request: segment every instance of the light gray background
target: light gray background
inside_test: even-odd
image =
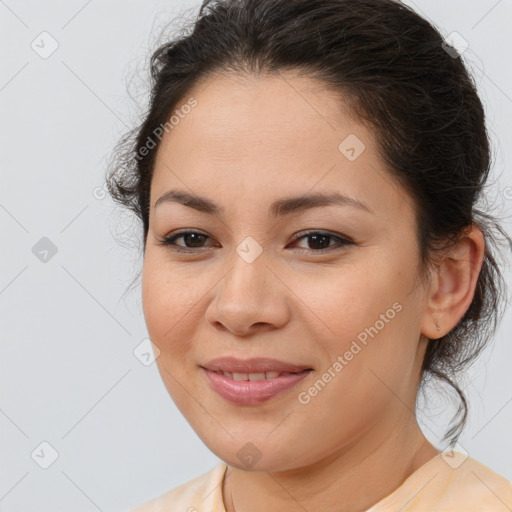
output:
[[[116,210],[102,188],[107,159],[120,135],[131,127],[137,111],[126,90],[137,69],[143,71],[159,29],[180,10],[199,7],[200,1],[32,1],[0,0],[0,43],[3,61],[0,68],[1,144],[0,220],[2,239],[0,282],[0,511],[124,511],[212,468],[218,461],[187,424],[167,394],[154,364],[145,367],[132,352],[147,336],[140,301],[140,288],[122,296],[141,263],[137,246],[119,244],[138,228]],[[490,198],[496,213],[510,215],[512,200],[512,67],[510,63],[512,4],[511,0],[418,0],[406,2],[435,22],[445,36],[456,30],[470,43],[464,57],[471,64],[485,105],[496,158]],[[512,359],[512,315],[509,309],[492,348],[485,353],[467,379],[467,391],[473,408],[469,427],[459,443],[470,455],[512,480],[512,389],[510,366]],[[437,443],[450,417],[442,403],[420,416],[426,436]],[[58,459],[47,469],[42,469],[30,455],[45,440],[58,451]],[[46,30],[60,46],[49,58],[43,59],[30,46]],[[31,250],[45,236],[57,247],[57,254],[42,263]],[[35,459],[42,463],[51,451],[44,448]],[[139,88],[142,104],[146,94]]]

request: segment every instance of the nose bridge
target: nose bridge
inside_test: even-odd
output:
[[[231,268],[224,278],[224,282],[221,288],[225,299],[231,299],[236,300],[242,303],[249,303],[253,301],[263,302],[265,298],[265,289],[268,295],[269,290],[268,273],[270,272],[267,266],[267,259],[264,254],[263,248],[253,237],[246,237],[235,249],[231,262]]]
[[[252,238],[247,236],[235,249],[233,256],[230,260],[230,268],[216,289],[214,299],[208,308],[207,317],[211,323],[222,324],[228,329],[234,332],[248,332],[253,324],[272,324],[276,326],[283,323],[287,317],[287,302],[282,290],[273,281],[273,275],[262,247]]]

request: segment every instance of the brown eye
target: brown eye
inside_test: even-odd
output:
[[[328,233],[313,231],[302,235],[294,240],[309,239],[308,247],[305,250],[316,252],[328,251],[333,250],[330,248],[339,248],[348,245],[353,245],[355,242],[330,233]],[[334,239],[334,244],[329,242]]]
[[[308,239],[308,247],[300,250],[318,253],[325,252],[342,248],[347,245],[354,245],[355,242],[334,234],[317,231],[313,231],[296,238],[294,242],[304,239]],[[180,252],[194,253],[196,249],[201,249],[213,246],[203,245],[210,237],[200,232],[190,230],[177,233],[171,236],[167,236],[163,240],[159,241],[159,245],[171,247],[174,250]],[[179,239],[183,239],[183,244],[175,243]]]
[[[179,235],[176,236],[171,239],[172,241],[176,241],[176,239],[182,238],[185,242],[185,246],[190,247],[189,243],[193,247],[195,247],[200,246],[201,242],[206,238],[208,238],[206,236],[199,233],[191,232],[190,233],[186,233]]]
[[[195,252],[194,248],[200,249],[207,246],[201,245],[210,237],[200,232],[188,230],[180,232],[171,236],[166,236],[163,240],[159,241],[159,245],[167,246],[171,246],[172,249],[181,252]],[[185,245],[176,243],[176,240],[183,238],[184,244]],[[181,246],[181,249],[177,248]]]

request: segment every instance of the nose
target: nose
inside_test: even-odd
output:
[[[283,327],[290,319],[289,301],[287,295],[287,288],[262,256],[251,262],[246,261],[235,253],[232,267],[218,284],[215,290],[215,294],[206,311],[206,320],[217,329],[228,331],[240,337]]]

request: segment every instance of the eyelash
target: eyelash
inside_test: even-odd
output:
[[[314,235],[324,236],[331,239],[335,239],[338,244],[337,248],[333,249],[334,245],[326,248],[317,250],[313,249],[299,249],[303,252],[323,253],[341,249],[345,246],[354,245],[354,241],[333,234],[329,232],[317,231],[309,231],[295,238],[294,241],[295,242],[304,238],[308,238]],[[204,249],[208,247],[187,248],[183,246],[179,246],[174,242],[179,238],[191,234],[196,234],[210,239],[210,237],[200,232],[191,230],[186,230],[170,236],[166,237],[158,242],[158,245],[169,247],[174,251],[189,254],[197,252],[198,249]]]

